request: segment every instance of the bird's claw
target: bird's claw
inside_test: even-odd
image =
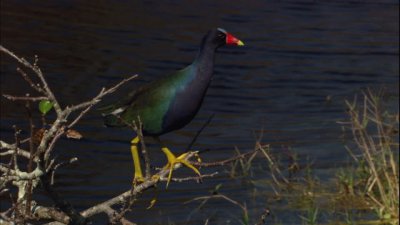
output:
[[[167,148],[163,146],[162,150],[165,154],[167,156],[168,162],[165,168],[169,169],[169,173],[168,175],[166,187],[168,188],[168,186],[171,180],[172,176],[172,172],[174,169],[176,164],[182,164],[187,167],[191,169],[200,177],[201,177],[201,174],[197,168],[193,166],[190,162],[185,159],[189,153],[185,153],[177,157]]]

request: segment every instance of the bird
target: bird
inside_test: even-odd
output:
[[[107,127],[123,127],[129,124],[140,122],[143,136],[148,136],[152,137],[161,143],[159,136],[179,129],[185,126],[195,117],[201,106],[204,98],[213,76],[213,72],[216,50],[225,45],[244,46],[243,42],[222,28],[212,28],[203,38],[198,52],[192,63],[181,70],[149,83],[131,92],[125,97],[113,104],[106,106],[101,109],[104,123]],[[167,157],[168,162],[165,167],[169,170],[167,182],[167,187],[170,182],[175,164],[180,163],[193,170],[197,175],[201,176],[199,170],[193,166],[190,162],[185,159],[188,152],[176,157],[166,145],[161,144],[161,149]],[[134,167],[134,174],[133,183],[142,183],[144,179],[140,164],[138,149],[138,145],[141,141],[138,134],[131,141],[131,151]]]

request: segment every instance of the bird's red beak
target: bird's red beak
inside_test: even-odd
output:
[[[231,34],[230,33],[226,33],[226,44],[229,45],[233,45],[242,46],[245,44],[242,41],[235,37]]]

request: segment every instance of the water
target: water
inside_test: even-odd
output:
[[[173,1],[162,3],[155,1],[136,2],[70,1],[45,2],[1,1],[1,44],[19,55],[32,60],[35,53],[40,57],[39,63],[58,99],[64,106],[77,103],[92,97],[104,86],[108,86],[136,73],[141,76],[104,101],[111,102],[129,90],[181,68],[190,63],[197,51],[200,40],[210,27],[223,27],[246,43],[243,48],[227,47],[218,50],[214,77],[201,110],[193,121],[183,129],[163,136],[162,140],[176,152],[183,151],[197,131],[211,114],[216,115],[197,141],[193,149],[211,149],[202,156],[205,162],[230,157],[235,146],[244,151],[251,150],[259,134],[263,132],[262,142],[270,144],[276,152],[289,145],[304,161],[307,157],[313,160],[318,173],[325,174],[330,169],[347,161],[347,154],[340,139],[341,129],[336,121],[346,119],[344,99],[352,99],[354,94],[367,87],[377,88],[385,86],[391,95],[398,96],[399,68],[399,6],[397,1],[374,2],[354,1],[321,2],[261,1],[243,1],[193,2],[183,4]],[[57,189],[79,209],[84,209],[96,203],[109,198],[129,188],[132,174],[132,166],[128,142],[133,134],[128,129],[104,129],[99,115],[95,111],[84,118],[76,128],[85,136],[81,141],[62,140],[57,146],[56,155],[63,160],[76,155],[80,161],[59,171]],[[140,224],[164,224],[167,220],[184,225],[188,215],[198,204],[181,205],[184,201],[207,194],[217,184],[224,183],[222,192],[241,202],[245,201],[256,216],[266,206],[265,202],[252,198],[253,187],[228,178],[223,172],[219,177],[205,180],[201,186],[191,182],[171,185],[167,191],[160,185],[156,207],[146,211],[147,204],[154,195],[151,191],[143,196],[128,216]],[[226,224],[229,217],[232,224],[237,224],[237,207],[218,200],[209,202],[206,209],[191,216],[192,224],[202,224],[209,217],[214,224]],[[11,103],[1,98],[1,138],[11,142],[13,133],[11,124],[24,125],[25,112],[19,104]],[[26,94],[27,86],[15,71],[17,63],[2,54],[1,93]],[[283,224],[298,223],[297,214],[276,208],[275,215]],[[160,166],[166,161],[155,145],[151,145],[153,163]],[[190,171],[182,170],[175,175],[191,175]],[[216,169],[203,169],[202,173],[211,172]]]

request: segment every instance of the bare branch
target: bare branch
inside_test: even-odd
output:
[[[45,171],[51,172],[51,177],[50,184],[53,185],[54,183],[54,178],[56,170],[60,167],[71,164],[79,160],[78,159],[77,157],[74,157],[69,160],[70,161],[65,161],[58,164],[53,167],[55,168],[52,168],[54,160],[52,160],[50,164],[47,168],[49,169]]]
[[[45,92],[41,87],[39,84],[34,84],[34,83],[30,78],[22,69],[18,68],[17,69],[18,73],[19,72],[26,82],[30,84],[30,86],[38,92],[44,94],[45,94]]]
[[[65,109],[65,113],[69,115],[71,112],[76,111],[82,109],[84,109],[80,114],[79,116],[75,118],[75,120],[68,125],[68,128],[70,128],[76,124],[83,116],[85,114],[96,104],[101,100],[101,98],[116,91],[118,88],[127,82],[132,81],[130,80],[134,79],[138,77],[137,73],[121,81],[108,89],[102,88],[102,89],[97,96],[96,96],[91,100],[82,103],[74,106],[68,107]]]
[[[223,166],[228,164],[228,163],[236,161],[236,160],[245,158],[249,156],[250,155],[257,153],[259,150],[260,149],[256,149],[251,151],[250,151],[224,160],[212,162],[190,162],[194,165],[197,166],[206,167]]]
[[[172,181],[177,182],[182,182],[187,181],[194,180],[198,182],[199,182],[204,178],[210,178],[214,177],[220,173],[216,172],[213,172],[215,173],[207,174],[203,174],[200,176],[195,176],[180,178],[171,178]],[[161,181],[167,181],[167,178],[160,178]]]
[[[1,140],[0,141],[0,150],[5,150],[4,152],[0,152],[0,156],[5,156],[14,154],[15,144],[10,144],[5,142]],[[30,157],[30,153],[24,149],[18,148],[18,152],[17,150],[19,156],[22,156],[29,159]]]
[[[36,169],[29,173],[12,169],[7,167],[3,165],[0,165],[0,171],[4,173],[8,173],[8,178],[10,178],[12,177],[14,181],[26,180],[35,179],[40,177],[45,173],[38,167],[36,167]]]
[[[54,208],[41,206],[38,206],[37,208],[36,206],[33,212],[33,215],[41,219],[49,219],[57,221],[62,223],[63,224],[68,224],[71,222],[70,217],[66,214]]]
[[[49,159],[51,151],[53,150],[56,142],[64,133],[65,131],[64,127],[60,127],[56,132],[56,133],[49,144],[44,154],[44,159],[46,163],[46,168],[48,165],[47,166]]]
[[[56,112],[59,117],[62,113],[62,110],[58,102],[50,88],[49,88],[47,83],[42,72],[39,67],[35,64],[36,65],[33,65],[23,58],[21,58],[16,55],[12,52],[0,45],[0,51],[1,51],[7,54],[15,59],[20,63],[26,67],[30,69],[37,75],[41,82],[46,95],[50,101],[54,104],[53,106]]]
[[[106,207],[110,207],[114,205],[123,203],[124,202],[132,196],[134,196],[152,187],[161,180],[165,179],[168,175],[169,171],[169,169],[165,168],[158,172],[155,176],[155,177],[159,177],[161,179],[147,179],[142,183],[134,187],[133,190],[128,190],[121,194],[113,198],[106,201],[81,212],[81,215],[85,217],[89,217],[99,213],[104,212],[105,208]],[[186,160],[187,160],[193,157],[197,153],[193,152],[191,152],[186,156]],[[182,166],[179,164],[174,168],[176,169]]]
[[[110,224],[114,224],[119,222],[120,223],[124,225],[135,225],[135,223],[133,223],[125,218],[119,213],[115,210],[110,207],[105,206],[104,208],[104,212],[108,215],[110,222]]]
[[[47,83],[41,70],[37,64],[38,58],[36,55],[33,64],[22,58],[0,45],[0,51],[10,56],[26,67],[32,70],[35,75],[39,78],[41,84],[35,84],[25,71],[19,68],[17,70],[25,81],[35,90],[44,96],[40,96],[32,97],[28,94],[25,96],[2,95],[7,99],[15,101],[23,100],[27,102],[30,113],[29,102],[44,100],[48,100],[53,104],[57,117],[50,125],[49,129],[44,129],[34,150],[34,137],[32,116],[29,114],[31,128],[30,137],[28,139],[30,146],[30,152],[19,148],[21,142],[19,136],[19,131],[15,127],[15,144],[9,144],[0,140],[1,156],[11,156],[9,166],[0,164],[0,171],[3,172],[0,178],[2,190],[6,184],[11,183],[18,188],[18,201],[12,211],[19,214],[22,221],[31,220],[30,211],[30,197],[40,178],[45,191],[61,211],[54,212],[48,209],[43,208],[42,213],[48,216],[42,218],[51,218],[64,223],[68,221],[64,218],[69,217],[68,223],[79,224],[85,224],[87,221],[66,201],[55,191],[51,187],[54,176],[54,172],[57,168],[66,163],[56,164],[54,159],[50,157],[52,151],[56,143],[65,132],[66,128],[72,127],[106,95],[110,94],[117,90],[123,84],[137,77],[137,75],[132,76],[123,80],[110,88],[102,88],[100,92],[92,99],[76,105],[64,108],[61,107]],[[21,155],[29,160],[28,172],[20,171],[18,167],[17,159]],[[68,125],[68,119],[72,112],[78,112],[78,114]],[[129,224],[122,216],[120,221]],[[33,169],[33,162],[37,163],[35,169]],[[64,212],[65,216],[59,216]]]
[[[3,98],[4,97],[9,100],[14,101],[37,101],[46,100],[49,99],[45,96],[32,97],[28,96],[14,96],[6,94],[3,94]]]

